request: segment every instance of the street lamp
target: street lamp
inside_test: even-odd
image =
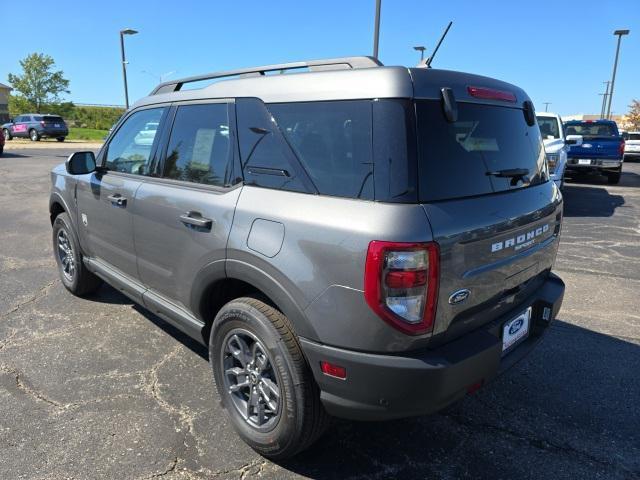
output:
[[[381,4],[381,0],[376,0],[375,22],[374,29],[374,39],[373,52],[373,56],[376,60],[378,58],[379,44],[380,17]]]
[[[609,119],[611,112],[611,107],[613,95],[615,81],[617,66],[621,41],[621,37],[630,33],[630,30],[626,29],[627,30],[618,30],[614,31],[614,35],[618,37],[617,46],[612,77],[611,82],[611,86],[608,99],[608,103],[607,114],[606,118]]]
[[[125,104],[127,111],[129,107],[128,90],[126,69],[126,63],[124,43],[124,35],[134,35],[138,33],[138,31],[131,29],[125,29],[120,31],[120,38],[121,50],[122,64],[124,84],[125,96]]]
[[[610,81],[606,81],[602,83],[606,85],[606,89],[604,93],[598,94],[603,96],[603,99],[601,109],[601,117],[599,118],[604,119],[605,117],[605,111],[607,103],[607,99],[609,94],[609,87],[611,82]]]
[[[548,112],[548,106],[553,102],[543,102],[543,103],[545,106],[545,112]]]
[[[414,46],[413,49],[420,52],[420,63],[422,63],[424,59],[424,51],[427,49],[423,46]]]

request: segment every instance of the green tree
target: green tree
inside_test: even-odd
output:
[[[640,101],[635,99],[634,99],[629,107],[629,112],[626,116],[629,122],[632,126],[633,130],[640,130]]]
[[[60,102],[60,94],[65,93],[70,93],[68,89],[69,81],[63,77],[62,70],[54,71],[55,65],[53,58],[47,55],[39,53],[32,53],[20,62],[23,72],[21,75],[8,74],[8,79],[15,91],[19,92],[26,101],[33,106],[37,113],[41,113],[43,108],[47,104],[54,104]]]

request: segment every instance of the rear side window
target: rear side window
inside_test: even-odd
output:
[[[271,114],[260,100],[253,98],[236,99],[237,125],[241,162],[244,179],[246,184],[262,187],[299,192],[305,192],[314,191],[313,186],[308,183],[295,155],[274,120]]]
[[[269,104],[269,109],[320,194],[353,198],[374,199],[374,190],[372,152],[372,109],[370,101],[333,101],[278,104]]]
[[[566,135],[581,135],[587,137],[618,137],[618,132],[615,126],[611,123],[568,123],[566,126]]]
[[[39,122],[43,120],[43,117],[41,116],[34,116],[33,118],[35,122]]]
[[[229,166],[230,148],[228,109],[227,104],[204,104],[182,106],[178,107],[170,137],[164,167],[164,177],[172,179],[218,186],[222,186],[226,184],[230,176]],[[154,130],[158,125],[147,125],[144,130]]]
[[[433,201],[487,194],[521,188],[547,181],[547,175],[544,164],[544,151],[538,126],[528,127],[522,109],[458,102],[458,120],[453,123],[447,122],[442,112],[441,102],[433,101],[416,101],[419,155],[418,169],[419,175],[419,195],[421,201]],[[515,169],[526,172],[525,179],[502,176]]]

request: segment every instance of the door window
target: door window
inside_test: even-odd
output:
[[[224,102],[215,104],[187,105],[178,107],[169,141],[164,168],[164,177],[172,179],[216,186],[228,185],[231,174],[229,166],[230,150],[228,107]]]
[[[109,143],[106,155],[106,166],[109,170],[113,171],[143,175],[153,175],[152,160],[152,155],[159,138],[159,129],[166,107],[142,110],[134,113],[128,117]]]

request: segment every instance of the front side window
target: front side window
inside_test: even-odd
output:
[[[168,146],[164,169],[164,177],[172,179],[210,185],[221,186],[225,185],[230,176],[229,168],[230,146],[228,112],[227,103],[214,104],[190,105],[178,107]]]
[[[544,139],[560,139],[560,127],[556,117],[537,116],[537,120],[543,140]]]
[[[108,146],[106,156],[106,166],[109,170],[113,171],[143,175],[148,175],[152,173],[152,154],[158,140],[159,126],[166,108],[162,107],[142,110],[134,113],[128,117],[112,138]]]
[[[353,198],[372,199],[374,191],[372,149],[372,113],[370,101],[331,101],[318,102],[271,104],[268,107],[280,129],[294,149],[300,161],[317,188],[320,194]]]

